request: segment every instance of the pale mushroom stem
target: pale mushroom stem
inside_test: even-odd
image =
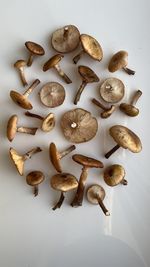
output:
[[[27,97],[29,96],[36,87],[40,82],[40,80],[38,79],[36,79],[29,88],[25,91],[23,95]]]
[[[60,208],[65,198],[64,194],[63,193],[62,191],[61,194],[59,201],[57,203],[52,209],[55,210],[58,208]]]
[[[105,154],[105,158],[107,158],[107,159],[116,151],[121,147],[117,144],[117,145],[110,150],[110,151]]]
[[[136,105],[137,102],[140,97],[141,97],[142,93],[140,90],[138,90],[133,97],[130,103],[132,105]]]
[[[27,86],[28,84],[25,77],[24,70],[22,67],[20,70],[19,68],[19,73],[21,81],[23,85],[23,86]]]
[[[128,185],[128,181],[125,179],[124,178],[121,182],[121,184],[126,185]]]
[[[38,130],[38,128],[26,127],[18,127],[17,130],[17,132],[24,133],[32,135],[35,135],[37,130]]]
[[[68,37],[68,33],[69,33],[68,27],[65,27],[64,30],[64,34],[63,35],[65,41]]]
[[[110,215],[110,213],[105,206],[102,200],[100,199],[102,198],[98,198],[98,203],[102,210],[105,215],[108,216]]]
[[[67,84],[73,83],[72,82],[70,79],[64,72],[60,67],[58,64],[54,66],[58,73]]]
[[[136,72],[126,67],[123,68],[123,69],[126,73],[130,75],[134,75],[135,73]]]
[[[26,153],[25,152],[24,158],[25,160],[29,159],[35,154],[42,151],[40,147],[38,147],[31,149],[31,150]]]
[[[77,63],[80,59],[84,52],[84,50],[80,50],[82,51],[76,55],[73,59],[74,64],[78,64]]]
[[[85,82],[84,80],[78,90],[74,100],[74,104],[77,105],[78,101],[79,101],[82,93],[84,89],[87,84],[86,80]]]
[[[60,159],[64,157],[70,153],[77,148],[75,147],[77,146],[73,145],[71,146],[67,149],[66,150],[59,153],[60,157]]]
[[[38,187],[38,185],[35,185],[33,189],[34,194],[35,198],[38,194],[38,190],[39,192]]]
[[[33,54],[30,54],[30,55],[27,62],[27,66],[31,66],[33,62],[33,58],[34,58]]]
[[[92,102],[99,107],[104,110],[108,110],[104,105],[94,98],[93,97]]]
[[[26,114],[25,115],[29,117],[33,117],[41,120],[45,119],[43,117],[37,114],[32,113],[28,111],[24,113]]]

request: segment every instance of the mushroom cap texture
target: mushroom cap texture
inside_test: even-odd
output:
[[[48,60],[43,66],[43,70],[44,72],[50,69],[51,68],[55,67],[55,65],[57,65],[61,60],[64,56],[61,54],[57,54],[55,55]]]
[[[103,201],[105,197],[105,192],[104,188],[97,184],[93,184],[95,185],[91,185],[87,190],[87,198],[90,203],[93,204],[97,205],[98,203],[98,199],[101,199]]]
[[[125,51],[120,51],[118,52],[112,56],[111,60],[110,61],[108,66],[108,70],[111,72],[114,72],[127,66],[128,62],[128,53]]]
[[[133,117],[137,116],[139,113],[139,109],[134,106],[130,104],[125,103],[121,103],[119,107],[122,112],[123,112],[127,115]]]
[[[88,83],[99,82],[99,78],[98,77],[93,70],[86,66],[80,66],[82,65],[78,66],[78,70],[79,74],[83,77],[81,78]]]
[[[104,166],[102,162],[97,160],[93,158],[88,157],[80,154],[74,154],[72,157],[73,160],[78,163],[82,165],[91,168],[89,167],[93,168],[91,167],[98,168],[103,168]]]
[[[56,143],[51,143],[49,147],[49,156],[52,163],[55,168],[58,172],[62,172],[62,171],[60,163],[60,158],[59,153],[55,144]]]
[[[122,179],[123,180],[125,176],[125,171],[123,167],[124,166],[122,166],[118,164],[113,164],[115,165],[112,165],[106,168],[104,172],[104,181],[105,181],[107,185],[111,186],[115,186],[121,183]]]
[[[10,152],[10,156],[17,169],[17,170],[21,176],[23,175],[24,171],[24,161],[25,161],[23,156],[19,155],[17,151],[15,149],[11,148],[10,147],[9,154]]]
[[[78,182],[75,176],[69,173],[60,173],[62,174],[57,174],[53,176],[52,177],[50,181],[51,187],[56,190],[63,191],[61,192],[66,192],[74,189],[78,187]]]
[[[27,97],[17,92],[12,90],[10,93],[10,96],[15,103],[21,107],[28,110],[32,109],[32,105],[29,101]]]
[[[20,68],[26,66],[27,64],[25,60],[18,60],[14,63],[14,67],[19,69]]]
[[[12,115],[9,119],[7,125],[7,137],[10,142],[14,139],[17,129],[18,117],[17,115]]]
[[[45,106],[53,108],[59,106],[64,102],[65,98],[65,91],[64,87],[60,84],[56,82],[48,82],[50,83],[46,83],[41,89],[40,94],[40,99],[41,101]]]
[[[85,34],[81,34],[80,37],[81,43],[83,48],[86,53],[94,59],[100,61],[102,60],[103,56],[103,52],[102,48],[97,40],[93,37],[89,35]]]
[[[41,128],[44,132],[50,132],[55,126],[55,117],[53,113],[50,113],[44,118]]]
[[[44,48],[40,45],[34,42],[29,41],[28,40],[25,44],[26,47],[32,54],[41,56],[45,54],[45,52]]]
[[[44,174],[40,171],[33,171],[27,174],[29,175],[26,176],[26,180],[27,184],[31,186],[35,186],[41,183],[42,183],[45,178]]]

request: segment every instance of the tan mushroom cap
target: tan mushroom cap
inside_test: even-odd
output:
[[[98,76],[97,76],[93,70],[86,66],[80,66],[82,65],[78,66],[78,71],[81,76],[82,76],[83,80],[87,82],[88,83],[98,82],[99,80]]]
[[[43,67],[43,71],[45,72],[51,68],[55,67],[55,65],[57,65],[61,60],[64,56],[61,54],[57,54],[55,55],[48,60],[44,65]]]
[[[50,83],[46,83],[41,89],[40,94],[40,99],[41,101],[45,106],[53,108],[59,106],[64,102],[65,98],[65,91],[64,87],[60,84],[56,82],[48,82]]]
[[[20,69],[22,67],[26,66],[27,64],[25,60],[18,60],[14,63],[14,67],[18,69]]]
[[[49,149],[49,153],[50,159],[55,168],[58,172],[62,172],[61,166],[60,163],[60,156],[56,146],[54,143],[51,143]]]
[[[109,131],[111,135],[118,145],[126,149],[128,149],[132,152],[137,153],[141,151],[142,149],[142,145],[140,140],[138,136],[129,129],[127,127],[119,125],[114,125],[116,126],[112,126]]]
[[[57,174],[53,176],[52,177],[50,181],[50,184],[52,188],[59,191],[66,192],[74,189],[78,187],[78,182],[75,176],[69,173],[60,173],[62,174]]]
[[[64,114],[61,119],[61,127],[64,135],[66,139],[73,143],[79,143],[86,142],[90,140],[95,137],[96,134],[98,129],[98,124],[96,118],[92,117],[91,113],[83,109],[78,108],[69,111]]]
[[[139,113],[139,109],[134,106],[130,104],[125,103],[121,103],[119,107],[122,112],[123,112],[129,116],[134,117],[138,115]]]
[[[119,184],[124,179],[125,175],[125,170],[122,165],[117,164],[113,164],[115,165],[112,165],[106,168],[104,172],[104,181],[105,181],[107,185],[111,186],[115,186]]]
[[[54,127],[55,125],[55,117],[53,113],[49,113],[44,119],[41,127],[43,131],[47,132],[51,131]]]
[[[105,192],[104,188],[97,184],[90,186],[87,191],[87,198],[90,203],[96,205],[99,203],[98,200],[99,198],[103,201],[105,197]]]
[[[39,185],[39,184],[43,182],[45,178],[44,174],[40,171],[33,171],[29,173],[28,174],[26,177],[26,181],[28,185],[33,186]]]
[[[72,157],[73,160],[78,163],[86,167],[88,167],[93,168],[91,167],[98,168],[103,168],[104,166],[102,162],[92,158],[85,156],[84,156],[80,154],[74,154]]]
[[[10,142],[13,140],[16,134],[17,130],[18,116],[16,115],[12,115],[9,119],[7,125],[7,137]]]
[[[29,52],[35,55],[41,56],[45,54],[45,51],[42,46],[34,42],[28,41],[26,42],[25,43],[26,48],[30,51]]]
[[[31,103],[29,101],[27,97],[17,92],[12,90],[11,92],[10,90],[10,96],[15,103],[21,107],[25,109],[29,110],[33,108]]]
[[[18,153],[15,149],[11,148],[10,147],[9,154],[10,152],[10,156],[12,160],[15,165],[16,168],[20,175],[23,175],[24,169],[24,157],[18,154]]]
[[[115,54],[113,56],[110,61],[108,66],[108,70],[111,72],[114,72],[127,66],[128,62],[128,53],[125,51],[120,51]]]
[[[81,34],[80,37],[81,43],[83,48],[89,56],[90,56],[94,59],[100,61],[102,60],[103,56],[103,52],[101,47],[97,40],[91,36],[86,34]]]
[[[105,80],[100,86],[100,95],[105,102],[112,103],[116,103],[120,101],[124,96],[125,91],[125,87],[122,81],[119,79],[113,77]]]

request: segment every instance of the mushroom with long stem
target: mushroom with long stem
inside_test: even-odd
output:
[[[25,60],[17,60],[14,64],[14,66],[19,72],[20,79],[22,83],[23,86],[27,86],[28,84],[25,77],[24,68],[26,65],[27,64]]]
[[[40,45],[34,42],[28,41],[24,43],[26,44],[25,45],[29,52],[29,57],[27,62],[27,66],[31,66],[33,62],[33,58],[36,56],[42,56],[46,53],[45,52],[44,48]]]
[[[128,183],[126,179],[124,179],[126,172],[125,174],[125,170],[122,165],[116,164],[112,164],[114,165],[108,166],[104,171],[104,175],[103,173],[104,180],[106,184],[112,187],[113,186],[119,185],[117,184],[127,185]]]
[[[108,70],[111,72],[114,72],[120,69],[124,70],[127,74],[132,75],[136,74],[134,73],[136,72],[132,70],[128,68],[127,69],[128,61],[128,53],[125,51],[122,50],[113,55],[110,61],[108,66]]]
[[[29,173],[28,173],[26,177],[26,180],[27,184],[33,187],[33,192],[35,197],[37,196],[39,191],[38,188],[39,184],[40,184],[44,181],[45,177],[43,173],[40,171],[33,171]]]
[[[37,114],[29,112],[28,110],[26,113],[25,111],[25,114],[26,116],[36,118],[42,121],[41,128],[44,132],[50,132],[55,126],[55,117],[53,113],[49,113],[47,116],[43,117]]]
[[[119,107],[122,112],[131,117],[134,117],[138,115],[139,113],[139,109],[135,107],[136,104],[139,98],[141,97],[142,93],[140,90],[137,90],[134,94],[132,99],[130,103],[129,104],[125,103],[121,103]]]
[[[101,118],[106,118],[110,117],[115,110],[116,110],[116,106],[115,105],[111,105],[110,108],[108,108],[105,106],[100,102],[94,98],[92,99],[92,103],[94,103],[94,104],[104,110],[103,111],[102,113],[101,111]]]

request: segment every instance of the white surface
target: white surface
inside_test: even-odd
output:
[[[45,267],[92,266],[115,267],[134,266],[139,267],[150,266],[150,256],[149,252],[150,242],[149,226],[150,222],[149,208],[150,198],[150,190],[149,157],[148,153],[150,132],[148,111],[150,95],[149,80],[150,58],[149,49],[150,45],[149,28],[150,20],[149,16],[150,2],[145,0],[141,1],[120,0],[108,1],[95,0],[91,1],[47,0],[28,0],[24,1],[18,0],[9,1],[0,0],[0,30],[1,34],[0,49],[0,107],[1,121],[0,138],[1,142],[0,157],[1,161],[0,166],[0,267]],[[90,97],[98,97],[98,84],[88,85],[78,106],[91,111],[97,118],[100,126],[96,138],[87,143],[77,145],[76,152],[84,154],[102,160],[106,166],[113,163],[123,164],[126,170],[126,178],[130,184],[126,187],[120,186],[112,189],[105,185],[102,178],[102,171],[96,170],[90,170],[87,184],[98,183],[104,186],[107,193],[106,204],[112,216],[106,218],[97,206],[91,206],[85,199],[82,207],[74,209],[69,206],[74,193],[67,194],[66,199],[61,209],[54,212],[50,209],[60,195],[51,190],[49,184],[49,178],[55,172],[48,158],[48,145],[53,140],[61,150],[69,145],[60,131],[59,120],[64,111],[75,108],[72,103],[73,97],[81,81],[77,71],[77,67],[72,64],[72,58],[77,52],[66,55],[62,62],[62,67],[73,81],[72,85],[64,85],[54,71],[43,73],[41,69],[43,64],[54,52],[50,47],[49,39],[52,31],[66,24],[74,24],[79,27],[81,33],[87,33],[96,37],[100,42],[104,51],[104,58],[101,63],[95,62],[85,55],[79,63],[91,66],[101,78],[112,76],[106,69],[109,58],[115,52],[121,49],[129,51],[129,67],[136,69],[136,75],[131,77],[120,71],[113,75],[123,80],[126,86],[126,95],[124,100],[128,100],[133,90],[139,89],[143,90],[143,95],[137,104],[140,110],[140,115],[136,118],[128,118],[118,111],[109,119],[102,121],[99,117],[100,110],[90,103]],[[20,116],[20,124],[29,126],[40,125],[37,120],[23,117],[24,112],[9,99],[9,91],[14,88],[23,93],[17,73],[13,66],[14,61],[21,58],[27,58],[27,53],[23,43],[27,40],[32,40],[40,43],[46,48],[46,55],[34,61],[33,67],[26,69],[27,80],[31,82],[36,78],[41,79],[41,84],[31,97],[34,106],[33,110],[43,115],[51,111],[40,104],[37,93],[43,84],[49,81],[57,81],[62,83],[66,90],[66,99],[63,105],[53,110],[57,117],[57,124],[55,130],[47,135],[39,131],[35,137],[18,134],[11,145],[5,136],[7,120],[11,114],[16,113]],[[30,187],[26,185],[24,178],[18,175],[8,156],[8,148],[12,146],[22,153],[37,145],[41,146],[43,152],[38,154],[26,163],[25,174],[34,169],[43,170],[46,176],[46,181],[40,187],[40,193],[38,197],[34,198]],[[132,129],[141,137],[143,145],[143,151],[137,155],[121,149],[108,160],[104,159],[103,154],[115,144],[108,134],[108,129],[111,125],[120,123]],[[81,168],[71,160],[71,155],[62,161],[64,171],[71,172],[79,177]]]

